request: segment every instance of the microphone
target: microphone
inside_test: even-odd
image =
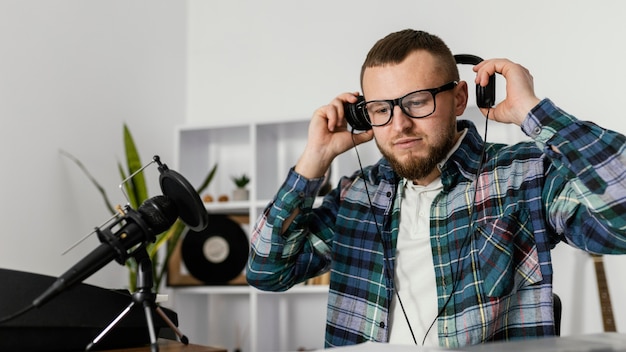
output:
[[[119,263],[123,265],[128,258],[130,250],[139,244],[146,242],[154,242],[156,235],[168,229],[178,217],[175,205],[166,196],[156,196],[145,201],[136,211],[127,207],[125,216],[119,218],[111,225],[104,229],[96,229],[98,236],[102,243],[95,249],[61,276],[42,294],[32,302],[33,306],[39,307],[64,290],[84,280],[102,268],[114,259]]]
[[[159,180],[163,195],[148,199],[135,210],[126,205],[124,216],[118,218],[109,226],[104,229],[95,229],[101,244],[85,257],[62,275],[42,294],[32,302],[32,306],[39,307],[64,290],[84,280],[113,260],[123,266],[135,247],[146,242],[154,242],[157,235],[172,226],[178,217],[192,230],[197,232],[205,229],[208,224],[208,214],[198,194],[184,177],[161,163],[159,156],[154,156],[153,161],[157,163],[160,176]]]

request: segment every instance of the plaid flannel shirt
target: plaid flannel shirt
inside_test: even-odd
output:
[[[440,313],[436,323],[440,346],[455,347],[497,340],[511,340],[554,335],[551,250],[560,240],[592,253],[613,254],[626,253],[626,138],[622,135],[579,120],[557,108],[550,100],[545,99],[530,112],[521,129],[534,140],[511,145],[486,143],[484,166],[476,179],[483,142],[471,121],[458,121],[458,129],[468,128],[468,132],[462,144],[441,168],[443,189],[431,205],[431,241]],[[313,208],[314,199],[322,183],[321,179],[307,180],[291,170],[287,179],[254,227],[247,271],[248,283],[262,290],[283,291],[327,270],[331,270],[325,343],[327,347],[354,344],[369,341],[388,342],[389,308],[394,291],[394,256],[400,218],[399,178],[382,158],[378,163],[352,175],[341,179],[337,188],[327,195],[319,207]],[[285,233],[281,234],[282,224],[297,207],[301,211]]]

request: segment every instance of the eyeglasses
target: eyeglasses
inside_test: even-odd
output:
[[[412,118],[423,118],[432,114],[436,109],[436,101],[435,96],[439,93],[453,89],[459,82],[453,81],[437,88],[425,89],[412,92],[402,97],[392,100],[373,100],[365,103],[364,105],[368,122],[373,126],[382,126],[388,124],[391,120],[393,116],[393,110],[396,105],[400,107],[404,114]]]

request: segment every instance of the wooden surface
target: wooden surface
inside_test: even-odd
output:
[[[225,349],[191,344],[185,345],[178,341],[163,339],[159,339],[159,352],[229,352]],[[137,352],[150,351],[150,345],[145,345],[147,346],[129,348],[110,350],[106,350],[112,352]]]

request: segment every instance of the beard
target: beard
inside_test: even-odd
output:
[[[400,176],[409,180],[418,180],[427,177],[437,166],[440,162],[444,160],[449,152],[453,147],[455,143],[456,129],[445,129],[437,139],[437,143],[428,146],[427,154],[425,157],[415,156],[412,152],[402,160],[392,153],[381,146],[376,139],[376,143],[381,153],[389,162],[393,170]]]

